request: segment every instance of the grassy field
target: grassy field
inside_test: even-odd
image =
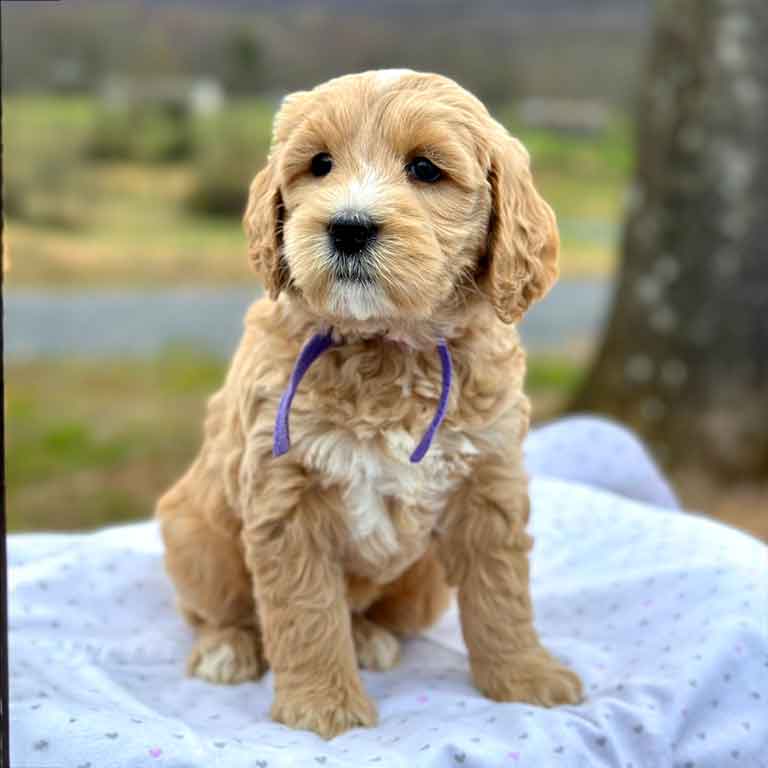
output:
[[[39,284],[66,286],[105,284],[157,285],[182,282],[231,283],[248,277],[238,213],[244,204],[248,180],[261,167],[268,145],[272,105],[257,101],[234,103],[214,117],[190,119],[182,124],[161,115],[122,116],[104,112],[94,101],[80,98],[18,97],[5,100],[6,248],[12,266],[8,277],[10,285]],[[512,112],[501,115],[532,151],[538,184],[559,215],[563,239],[563,276],[609,275],[615,260],[615,244],[631,159],[628,127],[619,119],[602,134],[591,137],[571,137],[517,126]],[[229,215],[205,214],[225,205]]]
[[[177,346],[150,360],[50,360],[7,366],[6,375],[7,451],[7,509],[9,530],[72,530],[149,517],[158,495],[176,479],[198,450],[206,398],[219,387],[225,372],[224,361]],[[768,487],[713,487],[705,476],[676,476],[672,479],[689,509],[699,510],[768,540],[768,519],[765,514]],[[535,422],[554,417],[582,379],[580,362],[559,356],[530,359],[527,387],[533,401]]]
[[[6,373],[8,527],[12,530],[73,529],[144,516],[150,513],[153,498],[191,456],[199,435],[204,399],[221,381],[222,364],[189,351],[176,350],[150,361],[107,360],[95,362],[48,360],[7,366]]]
[[[65,287],[100,284],[149,286],[182,282],[235,282],[247,275],[243,238],[238,218],[197,214],[189,202],[207,165],[217,161],[205,157],[176,162],[152,160],[152,153],[140,146],[129,152],[113,137],[111,150],[117,157],[91,158],[97,141],[105,153],[99,109],[91,101],[18,98],[5,103],[8,182],[11,202],[5,239],[11,265],[9,285],[37,284]],[[270,114],[262,104],[232,108],[225,116],[193,125],[200,152],[211,143],[218,121],[253,133],[252,166],[258,168],[268,135]],[[246,156],[239,171],[243,197],[251,170]]]
[[[226,365],[217,359],[189,349],[173,348],[150,360],[48,361],[9,365],[6,371],[8,526],[10,530],[75,529],[149,516],[158,494],[171,483],[193,457],[199,445],[205,400],[222,382]],[[540,416],[550,414],[579,381],[580,367],[562,358],[532,360],[529,382]]]

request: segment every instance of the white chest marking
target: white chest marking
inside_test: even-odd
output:
[[[394,430],[384,434],[384,444],[357,440],[347,432],[330,431],[316,437],[305,451],[305,463],[342,488],[348,527],[353,541],[376,558],[395,556],[399,548],[397,532],[387,510],[386,497],[397,498],[406,506],[434,509],[443,505],[447,497],[468,471],[468,457],[477,452],[470,440],[454,435],[450,461],[446,460],[440,440],[436,440],[420,464],[410,464],[409,457],[415,446],[415,440],[403,430]]]

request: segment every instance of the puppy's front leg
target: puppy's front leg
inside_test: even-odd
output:
[[[452,500],[447,511],[440,549],[450,583],[457,585],[463,635],[468,648],[472,672],[477,687],[490,698],[501,701],[523,701],[546,706],[580,702],[582,684],[577,676],[553,658],[540,643],[533,622],[533,612],[529,589],[528,553],[533,541],[525,530],[529,512],[528,489],[520,455],[502,457],[484,457],[481,465]]]
[[[243,534],[247,564],[252,573],[266,656],[274,673],[275,697],[272,709],[272,718],[292,727],[311,730],[326,739],[354,727],[374,725],[376,721],[375,707],[365,693],[360,679],[352,636],[343,574],[339,559],[337,539],[338,512],[328,491],[313,486],[311,480],[300,467],[281,462],[281,466],[269,469],[267,483],[253,501],[253,514],[247,514]]]

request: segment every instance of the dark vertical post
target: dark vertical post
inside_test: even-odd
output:
[[[763,0],[659,0],[653,41],[637,125],[638,162],[627,215],[616,299],[599,353],[573,408],[602,412],[629,424],[654,446],[660,459],[674,469],[701,469],[724,480],[750,482],[768,477],[768,160],[768,4]]]

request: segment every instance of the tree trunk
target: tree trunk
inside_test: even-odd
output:
[[[764,0],[663,0],[657,4],[657,20],[639,117],[637,170],[624,232],[623,255],[612,315],[596,359],[573,408],[600,411],[627,423],[652,444],[661,461],[671,467],[699,468],[723,479],[745,481],[768,478],[768,2]]]

